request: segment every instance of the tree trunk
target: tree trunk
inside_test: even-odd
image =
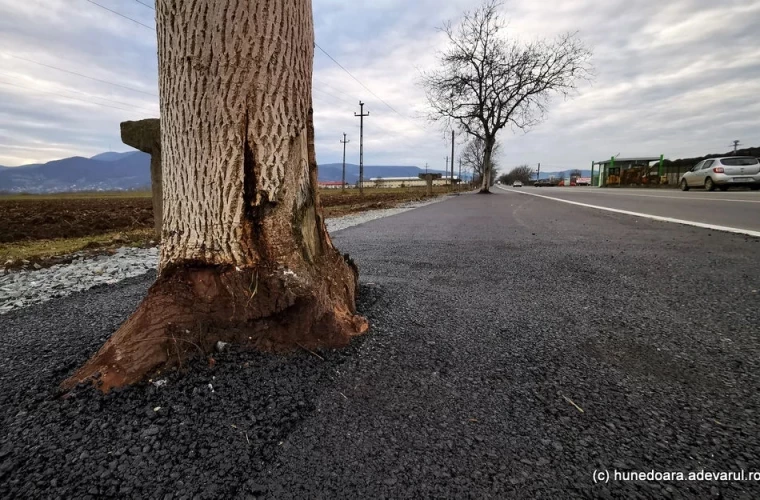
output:
[[[123,386],[182,363],[182,359],[197,352],[208,353],[219,340],[271,350],[346,345],[351,337],[367,330],[366,320],[356,315],[355,306],[358,279],[356,266],[334,248],[325,227],[318,196],[311,93],[314,38],[311,0],[197,0],[193,2],[156,1],[161,105],[161,143],[163,158],[164,215],[159,277],[138,309],[89,362],[64,383],[64,388],[86,380],[95,380],[102,390]]]
[[[495,138],[491,137],[486,137],[485,144],[485,148],[483,158],[483,171],[481,188],[479,192],[482,194],[486,194],[490,193],[492,169],[492,163],[491,159],[495,142]]]

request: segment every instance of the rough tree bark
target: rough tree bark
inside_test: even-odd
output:
[[[484,194],[490,193],[492,169],[492,165],[491,160],[495,142],[495,138],[491,137],[486,137],[485,142],[485,148],[483,158],[483,169],[482,184],[479,193]]]
[[[150,168],[154,225],[157,236],[161,236],[163,210],[161,141],[160,134],[160,119],[146,119],[144,120],[122,122],[120,128],[122,141],[128,145],[151,155],[151,161]]]
[[[286,349],[294,347],[341,346],[367,329],[367,321],[356,314],[357,266],[333,247],[322,218],[318,195],[311,94],[314,40],[311,0],[158,0],[156,4],[161,105],[161,141],[163,160],[164,217],[159,277],[138,309],[89,362],[64,383],[64,388],[91,379],[103,390],[126,385],[181,363],[182,358],[197,352],[209,352],[218,340],[267,349]]]

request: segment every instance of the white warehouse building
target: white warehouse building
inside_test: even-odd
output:
[[[363,181],[363,188],[394,188],[417,187],[424,188],[427,184],[425,180],[418,177],[379,177]],[[451,185],[451,176],[442,176],[441,178],[433,180],[433,186],[446,186]],[[460,181],[458,176],[454,176],[453,180],[454,184],[458,184]]]

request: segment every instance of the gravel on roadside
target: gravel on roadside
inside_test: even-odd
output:
[[[123,247],[118,249],[114,255],[80,256],[69,263],[55,265],[47,268],[14,270],[0,276],[0,316],[13,310],[80,292],[103,284],[112,285],[129,278],[142,275],[158,267],[158,248],[137,248]],[[439,202],[445,198],[439,197],[428,201],[407,203],[391,209],[374,210],[326,220],[327,229],[332,233],[377,219],[387,217]]]

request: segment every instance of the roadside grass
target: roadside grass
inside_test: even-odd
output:
[[[8,261],[14,261],[9,267],[20,267],[23,260],[43,265],[51,263],[51,259],[76,253],[85,250],[95,252],[114,247],[126,246],[139,247],[148,246],[155,237],[155,233],[149,229],[139,229],[130,231],[105,233],[100,235],[72,238],[61,238],[49,240],[20,241],[11,243],[0,243],[0,265]]]
[[[421,187],[412,188],[364,188],[364,196],[361,196],[358,189],[346,189],[344,193],[339,189],[320,189],[320,198],[325,217],[337,217],[372,210],[392,208],[405,203],[424,200],[430,198],[426,193],[426,189]],[[436,186],[433,190],[433,197],[453,192],[446,186]]]
[[[58,204],[63,200],[90,200],[86,203],[82,202],[67,207],[66,213],[53,211],[49,223],[54,225],[57,218],[59,225],[68,229],[58,232],[64,234],[73,226],[69,219],[91,231],[93,220],[81,218],[86,213],[98,208],[104,214],[109,212],[115,201],[109,204],[108,200],[136,198],[150,198],[150,191],[131,191],[127,192],[90,192],[43,194],[0,194],[0,202],[38,202],[27,209],[19,207],[17,221],[10,229],[16,228],[21,237],[0,244],[0,270],[7,261],[13,261],[5,267],[21,267],[24,260],[46,266],[63,261],[72,254],[83,251],[100,252],[121,246],[147,246],[156,238],[147,221],[139,228],[131,219],[121,227],[115,224],[101,233],[85,236],[38,239],[31,230],[36,224],[29,220],[36,209],[47,201]],[[336,217],[373,210],[392,208],[405,203],[429,199],[424,188],[366,188],[362,197],[357,189],[348,189],[344,192],[338,189],[321,189],[320,195],[325,217]],[[436,186],[433,197],[450,193],[451,189],[447,186]],[[100,205],[96,200],[104,200]],[[29,231],[20,229],[29,227]],[[46,231],[35,231],[40,234]]]
[[[62,193],[40,194],[18,193],[0,193],[0,201],[23,201],[27,200],[32,201],[57,200],[64,199],[98,199],[121,198],[151,198],[151,191],[105,191],[103,192],[74,192]]]

